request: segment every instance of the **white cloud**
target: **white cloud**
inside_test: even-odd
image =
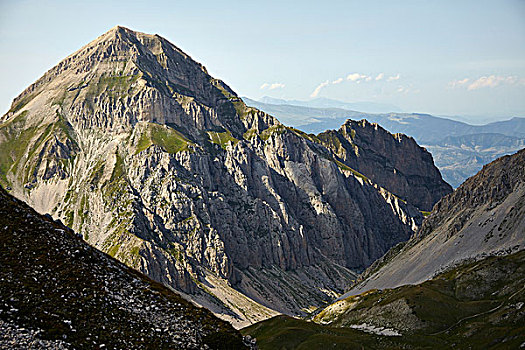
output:
[[[343,78],[339,78],[337,79],[333,81],[332,80],[332,84],[338,84],[342,82],[343,82],[344,79]]]
[[[387,80],[388,82],[393,81],[399,80],[400,79],[400,75],[399,73],[395,76],[391,76],[387,78]]]
[[[271,90],[283,88],[285,87],[285,84],[281,83],[263,83],[260,87],[261,90],[266,89]]]
[[[420,91],[419,89],[413,90],[412,87],[411,83],[408,87],[398,86],[397,90],[395,90],[399,93],[405,94],[405,95],[409,93],[413,94],[421,92]]]
[[[372,80],[372,77],[368,76],[365,78],[365,82],[366,81],[368,82]]]
[[[454,80],[450,82],[449,83],[448,85],[452,88],[460,87],[464,85],[470,81],[470,79],[469,78],[465,78],[461,80]]]
[[[351,73],[353,74],[349,74],[346,79],[350,81],[354,81],[354,82],[367,77],[366,75],[357,73]]]
[[[505,78],[498,76],[493,75],[489,76],[483,76],[479,78],[469,85],[467,89],[470,90],[474,90],[486,87],[490,87],[492,88],[498,86],[504,79]]]
[[[317,97],[320,92],[322,88],[327,87],[325,86],[329,85],[329,81],[328,80],[318,85],[309,97],[313,98]]]
[[[375,78],[376,81],[382,80],[384,77],[384,73],[379,73]]]
[[[493,88],[502,84],[513,85],[517,83],[523,81],[514,76],[506,76],[508,77],[502,76],[491,75],[489,76],[483,76],[477,79],[470,84],[466,89],[470,91],[488,87]]]
[[[285,84],[281,83],[274,83],[270,85],[269,90],[280,89],[284,88],[285,86]]]

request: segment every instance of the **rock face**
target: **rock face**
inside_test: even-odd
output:
[[[434,164],[431,154],[415,142],[413,138],[400,134],[391,134],[375,123],[370,123],[365,120],[358,121],[348,120],[338,131],[330,130],[318,135],[323,144],[334,152],[342,163],[356,170],[399,197],[417,206],[422,210],[430,211],[435,203],[445,195],[452,192],[452,187],[443,180],[439,171]]]
[[[208,75],[206,69],[163,38],[116,27],[61,62],[23,92],[0,121],[0,181],[19,197],[43,213],[49,213],[83,235],[86,241],[238,325],[269,317],[279,312],[294,313],[320,305],[341,292],[355,276],[355,271],[364,269],[395,244],[409,238],[422,220],[419,210],[335,159],[333,153],[322,145],[320,140],[283,125],[271,116],[249,107],[224,83]]]
[[[525,245],[525,149],[511,156],[505,156],[487,165],[476,175],[470,178],[451,194],[445,197],[436,204],[431,215],[425,219],[421,228],[404,246],[400,244],[371,266],[361,277],[362,281],[354,286],[346,295],[353,295],[375,288],[381,289],[396,287],[402,285],[419,283],[452,266],[468,259],[476,259],[489,255],[503,255],[523,249]]]
[[[439,169],[444,180],[455,188],[462,184],[467,178],[476,174],[483,166],[502,156],[512,154],[524,147],[525,143],[525,118],[514,117],[510,120],[494,122],[483,125],[470,125],[466,123],[450,119],[425,114],[411,113],[393,113],[394,107],[380,114],[363,113],[365,110],[350,106],[343,102],[328,100],[326,105],[317,103],[313,101],[287,101],[262,97],[260,101],[243,98],[246,103],[274,116],[287,125],[299,128],[305,132],[318,134],[329,129],[336,129],[348,119],[360,120],[364,119],[380,125],[391,133],[402,133],[412,137],[432,154],[435,164]]]
[[[24,203],[12,197],[0,187],[0,311],[0,347],[7,349],[78,349],[82,348],[129,349],[230,349],[245,348],[242,336],[228,323],[217,318],[207,310],[196,307],[165,287],[90,246],[68,228],[38,214]]]

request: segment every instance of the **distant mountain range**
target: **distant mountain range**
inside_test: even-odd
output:
[[[258,101],[266,104],[285,105],[291,105],[315,108],[337,108],[349,110],[354,110],[371,113],[403,112],[403,110],[397,106],[390,104],[365,101],[355,102],[350,103],[327,98],[316,98],[308,101],[294,100],[288,100],[275,98],[264,96]]]
[[[485,164],[503,155],[512,153],[524,147],[525,143],[525,118],[515,117],[509,120],[490,123],[485,125],[473,125],[451,119],[424,114],[412,113],[384,113],[378,114],[359,112],[350,109],[349,104],[329,99],[319,99],[306,102],[302,101],[289,101],[267,98],[257,101],[247,98],[242,98],[245,102],[278,118],[284,123],[309,133],[317,134],[330,129],[338,129],[348,118],[356,120],[365,119],[371,122],[377,123],[392,133],[402,133],[415,138],[417,142],[427,148],[432,154],[438,167],[442,173],[445,180],[454,187],[458,187],[464,180],[473,175]],[[323,108],[313,107],[321,105],[325,106]]]

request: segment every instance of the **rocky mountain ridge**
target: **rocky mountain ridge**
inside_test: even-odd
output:
[[[48,213],[83,235],[89,243],[134,268],[182,293],[186,297],[238,325],[269,317],[278,313],[301,314],[336,297],[355,276],[355,272],[365,268],[395,244],[409,238],[423,220],[419,210],[336,159],[333,153],[314,137],[285,126],[268,114],[247,106],[225,83],[210,76],[206,69],[163,38],[115,27],[58,64],[16,98],[10,110],[0,119],[0,182],[41,213]]]
[[[358,120],[365,119],[373,123],[377,123],[387,130],[392,133],[402,133],[412,137],[433,155],[434,161],[446,182],[456,188],[469,177],[475,175],[486,164],[504,155],[511,154],[522,148],[525,141],[525,118],[514,117],[508,120],[490,123],[483,125],[472,125],[452,119],[417,113],[364,113],[362,109],[350,107],[337,101],[326,100],[324,105],[306,103],[302,101],[277,101],[270,99],[262,99],[258,101],[246,98],[245,102],[249,105],[255,107],[276,117],[286,125],[298,128],[308,133],[323,133],[330,129],[337,129],[348,119]],[[392,109],[386,112],[396,112]]]
[[[491,163],[453,192],[440,200],[414,236],[408,241],[397,245],[365,271],[351,290],[327,307],[318,310],[305,319],[293,318],[281,315],[242,329],[243,334],[257,337],[260,349],[321,348],[329,345],[335,348],[406,349],[428,349],[470,348],[501,349],[524,347],[525,292],[525,149],[512,155],[503,157]]]
[[[331,149],[341,162],[368,177],[374,182],[385,188],[402,199],[415,205],[422,210],[430,211],[435,203],[445,195],[452,192],[452,188],[442,180],[439,171],[434,164],[431,154],[416,143],[413,138],[400,134],[391,134],[377,124],[372,124],[365,120],[357,121],[347,120],[338,131],[329,130],[317,136],[327,148]]]

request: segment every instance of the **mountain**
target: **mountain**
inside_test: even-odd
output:
[[[272,99],[264,99],[265,103],[244,98],[245,102],[249,105],[276,116],[287,125],[296,127],[308,133],[313,133],[317,134],[332,129],[336,129],[349,118],[356,120],[365,119],[373,123],[377,123],[392,133],[402,133],[412,137],[431,152],[445,180],[455,188],[468,178],[478,172],[482,166],[501,156],[513,153],[522,148],[525,141],[525,118],[513,118],[506,121],[495,122],[484,125],[472,125],[451,119],[416,113],[397,113],[377,114],[365,113],[347,109],[339,104],[326,103],[326,107],[320,108],[305,107],[298,101],[276,101]],[[469,138],[469,145],[460,145],[456,143]],[[286,102],[290,105],[281,104]]]
[[[393,288],[402,285],[419,283],[428,279],[443,270],[466,259],[475,259],[488,254],[505,253],[523,249],[525,243],[525,149],[511,156],[505,156],[487,165],[477,174],[470,178],[451,194],[447,195],[436,204],[430,216],[426,218],[418,232],[406,244],[398,246],[376,262],[360,277],[361,281],[355,285],[345,296],[355,295],[371,289]]]
[[[490,163],[493,160],[505,155],[513,153],[525,147],[525,138],[514,137],[496,133],[483,133],[459,136],[449,136],[433,145],[424,146],[434,155],[434,159],[442,174],[453,187],[458,187],[465,179],[479,171],[483,165]]]
[[[251,338],[256,338],[259,349],[309,349],[330,347],[340,349],[448,349],[452,348],[467,349],[518,349],[525,343],[525,315],[523,311],[525,294],[523,283],[525,279],[525,252],[521,251],[510,255],[486,258],[476,262],[462,264],[424,283],[383,290],[372,290],[366,293],[341,300],[322,310],[310,321],[284,316],[278,316],[243,329],[242,333]]]
[[[14,99],[11,109],[0,120],[0,181],[12,194],[28,203],[41,213],[48,213],[81,234],[90,244],[154,279],[178,291],[186,298],[239,326],[281,313],[302,314],[333,299],[363,270],[395,244],[407,240],[422,222],[422,215],[415,207],[336,159],[335,155],[315,138],[282,124],[272,116],[246,105],[225,83],[210,76],[204,67],[161,36],[140,33],[121,27],[115,27],[59,63]],[[432,159],[425,157],[415,167],[428,168]]]
[[[316,136],[325,146],[333,152],[342,163],[364,175],[402,199],[415,205],[422,210],[431,211],[434,204],[445,195],[452,192],[452,187],[442,180],[439,170],[435,167],[431,154],[417,144],[414,139],[402,134],[392,135],[377,124],[372,124],[364,120],[357,122],[348,119],[338,131],[330,130]]]
[[[306,101],[294,100],[288,100],[280,99],[264,96],[258,102],[277,105],[289,105],[313,108],[334,108],[359,111],[371,113],[403,112],[400,108],[394,105],[383,103],[371,102],[363,101],[350,103],[321,97]],[[242,100],[246,100],[244,96]],[[254,100],[250,100],[251,103]]]
[[[41,216],[23,202],[14,198],[0,187],[0,289],[0,348],[7,349],[60,349],[75,348],[140,349],[146,348],[165,349],[237,349],[244,348],[242,336],[228,323],[218,319],[210,311],[194,306],[166,287],[129,268],[107,255],[91,247],[68,228],[47,217]]]
[[[329,345],[335,348],[400,349],[433,349],[468,348],[505,349],[522,347],[525,342],[525,285],[525,149],[513,155],[502,157],[486,166],[452,193],[440,200],[414,236],[407,242],[396,246],[364,272],[350,291],[325,308],[319,309],[306,320],[280,316],[243,328],[242,333],[251,338],[256,337],[259,349],[321,348]]]

